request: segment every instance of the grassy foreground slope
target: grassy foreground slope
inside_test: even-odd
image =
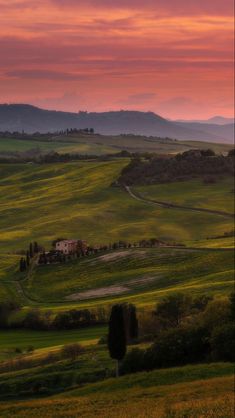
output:
[[[52,240],[60,236],[71,238],[75,237],[86,239],[92,244],[107,244],[121,239],[133,242],[145,238],[156,237],[163,240],[182,242],[186,243],[195,240],[201,240],[211,236],[222,235],[233,228],[233,220],[222,216],[156,207],[134,199],[121,188],[111,187],[111,183],[117,179],[122,168],[129,162],[124,159],[110,162],[90,162],[40,165],[32,164],[0,165],[0,252],[14,251],[26,248],[31,240],[36,240],[45,245],[50,245]],[[231,211],[233,196],[229,179],[210,186],[192,184],[192,190],[197,189],[197,196],[192,195],[192,201],[199,204],[207,201],[207,196],[212,194],[215,187],[217,195],[221,193],[224,197],[223,205],[227,212]],[[169,185],[163,186],[164,197],[170,202],[177,194],[182,195],[182,183],[176,183],[173,191]],[[212,206],[221,208],[221,201],[214,199]],[[187,193],[189,200],[190,188],[189,184]]]
[[[28,279],[22,283],[29,298],[43,306],[54,302],[58,310],[58,303],[64,305],[77,303],[89,306],[107,303],[113,303],[118,300],[129,300],[138,305],[155,304],[158,298],[176,292],[188,292],[192,294],[221,294],[230,292],[233,288],[233,272],[234,264],[233,251],[191,251],[171,249],[142,249],[120,250],[116,252],[75,260],[65,264],[42,266],[36,267]]]
[[[234,405],[233,394],[233,365],[215,364],[208,365],[188,366],[174,369],[162,370],[121,377],[120,379],[110,379],[103,382],[87,385],[74,391],[69,392],[46,399],[21,401],[22,402],[3,402],[0,407],[0,417],[9,418],[15,417],[22,418],[36,418],[93,417],[118,418],[136,417],[149,418],[180,418],[184,417],[201,418],[232,418]]]

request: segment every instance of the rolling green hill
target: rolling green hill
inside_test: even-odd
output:
[[[70,134],[69,136],[63,135],[55,135],[51,134],[44,138],[27,135],[27,138],[5,137],[0,137],[0,156],[2,152],[24,152],[29,150],[38,148],[42,152],[46,152],[55,151],[61,153],[74,153],[96,155],[100,155],[110,153],[115,153],[124,150],[131,152],[155,152],[160,154],[164,154],[168,153],[173,154],[185,151],[194,148],[206,149],[211,148],[217,153],[227,153],[232,147],[232,145],[195,141],[176,141],[136,135],[124,135],[114,136],[96,135]]]
[[[155,304],[158,299],[171,293],[183,291],[191,294],[222,294],[232,291],[233,285],[233,251],[191,251],[171,249],[132,249],[130,250],[121,250],[103,255],[76,260],[60,265],[38,266],[23,284],[27,296],[34,302],[38,302],[40,306],[49,306],[51,303],[57,305],[63,302],[62,306],[75,303],[87,306],[96,306],[100,304],[114,303],[118,300],[128,300],[140,306]]]
[[[15,300],[21,305],[21,310],[13,312],[9,320],[10,325],[19,323],[31,308],[37,308],[45,313],[50,311],[53,318],[60,311],[76,308],[107,309],[114,303],[121,301],[133,302],[143,314],[165,296],[181,291],[194,297],[204,294],[218,297],[230,293],[233,288],[234,261],[232,248],[234,239],[223,235],[232,230],[234,218],[214,213],[213,210],[233,214],[233,181],[229,178],[220,179],[214,184],[206,185],[199,180],[133,188],[134,192],[143,195],[146,201],[136,199],[123,188],[112,186],[129,159],[120,159],[106,162],[88,161],[60,164],[1,164],[0,170],[0,301]],[[105,325],[85,329],[56,331],[8,330],[0,332],[0,358],[1,376],[0,397],[4,400],[0,407],[0,417],[34,418],[91,417],[95,415],[104,417],[179,418],[183,416],[192,417],[232,418],[233,405],[232,390],[232,378],[233,368],[231,364],[196,365],[124,376],[117,381],[113,379],[114,365],[105,346],[96,342],[108,332]],[[188,246],[175,248],[123,248],[69,261],[64,264],[36,266],[34,262],[27,273],[18,273],[18,266],[21,250],[25,250],[31,241],[37,241],[49,250],[52,240],[58,237],[86,239],[90,244],[107,244],[123,240],[133,243],[154,237],[170,243],[176,242]],[[75,361],[61,358],[61,347],[65,344],[80,342],[85,350]],[[147,199],[164,201],[186,206],[211,209],[209,213],[157,206]],[[30,344],[35,348],[31,354],[26,351]],[[138,347],[143,347],[149,343],[140,343]]]
[[[35,164],[17,164],[13,165],[1,164],[0,169],[0,252],[18,251],[26,248],[31,240],[36,240],[47,247],[51,245],[51,241],[59,236],[71,238],[75,237],[85,239],[91,244],[105,244],[119,240],[124,240],[133,242],[145,238],[156,237],[164,241],[190,242],[224,234],[233,228],[233,219],[207,213],[199,213],[187,211],[162,208],[133,199],[125,190],[111,186],[128,160],[123,160],[107,162],[82,162],[76,163],[39,165]],[[233,203],[232,180],[225,180],[213,185],[206,185],[193,181],[187,184],[179,183],[161,186],[161,197],[170,201],[174,200],[176,195],[182,196],[185,190],[189,204],[208,205],[208,196],[213,197],[210,204],[215,208],[222,208],[230,213]],[[160,186],[155,189],[146,189],[144,193],[151,194],[158,193]],[[190,188],[193,192],[190,197]]]

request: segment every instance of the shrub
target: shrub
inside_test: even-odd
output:
[[[216,360],[223,361],[228,361],[235,362],[235,324],[231,322],[227,324],[221,325],[215,328],[212,333],[210,341],[212,353],[212,358]]]
[[[121,374],[132,373],[138,372],[144,369],[145,369],[145,351],[138,348],[135,348],[128,352],[126,356],[122,362],[120,369]]]

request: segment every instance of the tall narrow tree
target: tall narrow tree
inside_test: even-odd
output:
[[[39,251],[38,243],[36,242],[34,242],[33,249],[33,250],[36,255]]]
[[[30,263],[30,258],[29,251],[27,251],[26,256],[26,263],[28,267]]]
[[[29,252],[30,258],[32,258],[34,254],[33,249],[33,245],[34,244],[30,243],[29,248]]]
[[[116,366],[116,375],[118,378],[119,374],[120,362],[124,357],[126,353],[126,334],[124,318],[123,305],[113,305],[112,309],[109,322],[108,343],[109,352],[111,357],[117,361]]]

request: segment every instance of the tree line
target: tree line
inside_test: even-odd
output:
[[[21,272],[25,272],[28,268],[30,265],[31,259],[37,254],[41,251],[42,251],[42,247],[37,244],[39,243],[35,242],[29,244],[28,250],[27,248],[25,257],[21,257],[19,261],[19,271]]]
[[[234,322],[235,310],[235,295],[233,292],[228,299],[214,299],[210,297],[204,296],[194,299],[187,295],[183,294],[178,294],[167,297],[157,304],[156,309],[151,313],[155,317],[155,321],[154,333],[151,337],[152,344],[146,349],[134,348],[126,354],[126,348],[123,328],[124,324],[123,317],[118,306],[113,307],[109,323],[109,333],[108,346],[111,357],[116,359],[119,363],[118,369],[122,374],[153,370],[157,368],[164,368],[196,363],[216,361],[227,361],[231,362],[235,361],[235,326]]]
[[[153,156],[147,159],[144,159],[139,156],[135,158],[132,158],[131,162],[123,169],[118,180],[118,185],[139,185],[161,183],[187,180],[199,177],[203,179],[205,183],[213,183],[221,176],[229,175],[230,176],[234,175],[234,150],[229,151],[228,156],[216,155],[213,150],[207,149],[209,150],[191,150],[175,156]]]

